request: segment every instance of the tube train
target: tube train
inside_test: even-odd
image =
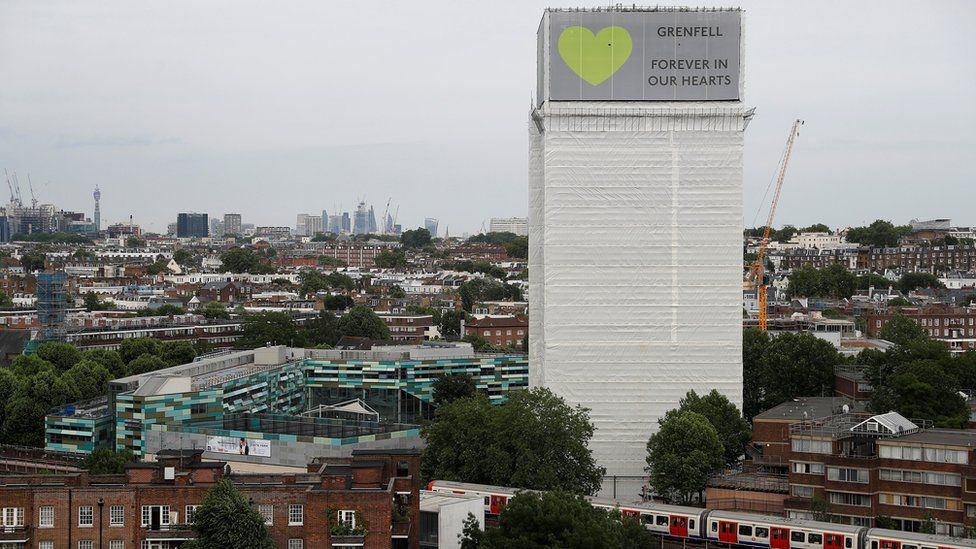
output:
[[[589,497],[592,506],[609,510],[618,509],[623,516],[636,518],[650,531],[674,538],[705,541],[775,549],[976,549],[976,540],[831,523],[728,511],[711,510],[663,504],[653,502],[625,504],[613,500]],[[427,490],[438,492],[477,495],[483,497],[486,515],[499,515],[508,501],[519,490],[511,488],[437,480],[428,483]]]

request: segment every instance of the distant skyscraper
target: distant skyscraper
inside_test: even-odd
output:
[[[438,226],[438,220],[434,218],[426,218],[424,221],[424,226],[429,232],[432,238],[437,236]]]
[[[342,215],[330,215],[328,220],[327,231],[334,234],[339,234],[343,232],[343,219]]]
[[[243,234],[242,229],[242,218],[241,214],[233,213],[224,214],[223,223],[223,228],[224,234],[240,235]]]
[[[177,238],[184,238],[197,237],[202,238],[208,236],[209,228],[208,214],[204,213],[178,213],[176,232]]]
[[[209,220],[209,228],[210,226],[209,234],[211,237],[218,238],[223,236],[224,232],[223,223],[221,219],[217,218],[213,218]]]
[[[314,236],[319,233],[323,233],[322,222],[322,217],[309,215],[305,220],[305,236]]]
[[[305,228],[307,219],[310,215],[302,213],[303,214],[297,214],[295,230],[294,234],[297,236],[306,236]]]
[[[511,217],[513,218],[491,218],[490,222],[489,231],[494,233],[499,232],[509,232],[521,236],[526,236],[528,233],[528,222],[527,218]]]
[[[100,219],[100,198],[101,194],[98,186],[96,185],[93,195],[95,201],[94,208],[93,219],[95,227],[95,232],[97,233],[101,230]]]
[[[369,211],[366,206],[366,202],[360,202],[354,214],[353,230],[352,231],[353,234],[365,234],[369,232]]]
[[[177,223],[173,222],[175,223],[169,223],[167,226],[167,235],[174,236],[177,234]]]
[[[368,212],[367,233],[374,234],[378,232],[377,229],[378,229],[375,214],[374,209],[371,205]]]
[[[351,232],[351,221],[350,217],[349,212],[343,212],[342,217],[341,228],[340,232],[347,234]]]
[[[383,223],[384,227],[383,232],[385,234],[394,234],[394,230],[393,215],[387,214],[385,219]]]
[[[326,233],[331,232],[329,227],[330,223],[330,219],[327,210],[323,209],[321,217],[321,232]]]

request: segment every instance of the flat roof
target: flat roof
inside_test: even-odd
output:
[[[932,428],[922,430],[918,432],[889,439],[880,440],[878,444],[891,443],[914,443],[969,447],[976,447],[976,431],[950,429]]]
[[[480,495],[448,493],[436,491],[420,490],[420,512],[439,512],[440,508],[444,506],[473,500],[482,501],[482,497]]]
[[[848,405],[851,412],[857,412],[865,410],[865,403],[859,403],[844,397],[801,397],[791,401],[785,402],[755,416],[753,420],[811,420],[834,415],[843,412],[843,405]]]

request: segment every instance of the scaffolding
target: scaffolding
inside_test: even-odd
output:
[[[33,353],[42,342],[55,341],[61,342],[65,340],[65,321],[67,305],[66,282],[66,275],[62,273],[54,273],[42,272],[37,275],[37,309],[39,328],[37,335],[28,342],[24,352]]]

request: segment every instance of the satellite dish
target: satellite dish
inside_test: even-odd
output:
[[[842,412],[845,414],[849,413],[850,411],[850,407],[848,404],[844,404],[842,408]]]

